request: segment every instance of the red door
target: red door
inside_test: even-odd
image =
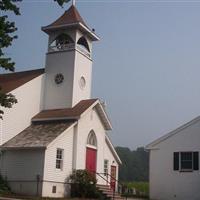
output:
[[[111,166],[111,179],[110,184],[111,188],[115,191],[116,185],[116,166]]]
[[[88,148],[87,146],[86,153],[86,170],[87,170],[94,173],[96,172],[96,165],[97,151],[96,149]]]

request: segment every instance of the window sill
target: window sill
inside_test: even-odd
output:
[[[182,169],[178,172],[193,172],[193,170],[191,169]]]

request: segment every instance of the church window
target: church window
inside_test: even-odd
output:
[[[104,175],[106,176],[108,173],[108,164],[109,162],[106,158],[104,161]]]
[[[56,169],[61,169],[62,171],[63,167],[63,158],[64,150],[63,149],[59,149],[58,147],[56,155]]]
[[[64,78],[63,74],[59,73],[60,74],[56,74],[55,79],[55,83],[57,84],[61,84],[63,82]]]
[[[87,40],[86,41],[85,37],[82,36],[78,41],[77,44],[87,51],[90,52],[89,46]]]
[[[80,78],[79,85],[80,83],[80,88],[83,89],[84,89],[86,85],[86,81],[84,77],[83,76]]]
[[[90,131],[87,142],[87,144],[93,146],[97,147],[97,141],[96,136],[94,132],[95,131]]]
[[[68,35],[64,33],[60,34],[59,36],[57,36],[55,40],[51,43],[50,48],[54,50],[65,50],[71,48],[71,45],[75,43],[74,42],[72,38]]]

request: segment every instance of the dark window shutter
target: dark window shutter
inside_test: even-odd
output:
[[[174,152],[174,169],[175,171],[179,170],[179,152]]]
[[[199,170],[199,152],[193,152],[193,170]]]

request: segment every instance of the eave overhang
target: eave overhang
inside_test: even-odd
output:
[[[48,34],[49,34],[54,31],[59,30],[77,28],[87,35],[92,41],[99,41],[100,39],[97,35],[86,26],[80,22],[76,22],[74,23],[61,25],[53,26],[45,26],[41,28],[41,30]]]
[[[113,155],[118,163],[119,164],[120,164],[121,166],[122,162],[117,153],[109,138],[106,134],[106,136],[105,139],[107,144],[111,151]]]
[[[105,130],[112,130],[112,126],[108,116],[104,107],[100,101],[98,100],[96,105],[95,107],[101,119],[103,124],[104,124]]]

